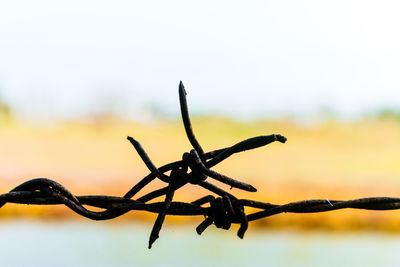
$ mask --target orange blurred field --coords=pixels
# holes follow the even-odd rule
[[[311,198],[346,199],[375,196],[399,196],[400,190],[400,123],[395,120],[367,120],[348,123],[332,121],[305,126],[289,121],[269,121],[239,122],[224,118],[202,117],[193,120],[193,127],[205,151],[228,146],[252,136],[279,133],[289,138],[286,144],[274,143],[266,147],[233,156],[214,169],[230,176],[251,183],[259,190],[255,193],[245,193],[232,189],[233,193],[241,198],[249,198],[279,204]],[[127,134],[133,136],[140,142],[155,164],[159,166],[181,158],[183,152],[191,149],[180,121],[166,120],[150,124],[135,123],[113,119],[104,121],[29,122],[19,121],[0,126],[0,191],[6,192],[26,180],[37,177],[46,177],[60,182],[77,195],[101,194],[122,195],[149,172],[126,138]],[[384,211],[340,210],[326,213],[312,214],[283,214],[251,223],[263,227],[297,227],[309,229],[322,228],[340,230],[353,229],[376,229],[388,231],[400,231],[400,211]],[[11,219],[18,217],[25,217],[45,219],[83,219],[63,206],[31,206],[8,204],[0,209],[0,217]],[[202,189],[189,185],[177,192],[175,200],[192,200],[207,193]],[[142,212],[131,212],[116,220],[154,220],[155,215]],[[175,223],[200,222],[201,218],[172,217],[168,220]],[[154,182],[145,192],[163,186],[162,182]]]

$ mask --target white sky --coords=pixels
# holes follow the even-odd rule
[[[279,114],[309,114],[323,106],[328,106],[346,116],[352,116],[385,106],[400,107],[400,1],[394,1],[214,1],[88,1],[2,0],[0,4],[0,95],[15,106],[20,113],[47,116],[76,116],[90,112],[104,106],[136,115],[135,110],[149,105],[178,115],[177,85],[182,79],[187,89],[191,111],[221,113],[237,116],[273,116]]]

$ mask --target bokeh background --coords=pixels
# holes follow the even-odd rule
[[[286,144],[274,144],[230,158],[214,169],[256,185],[258,193],[245,193],[232,189],[237,196],[279,204],[310,198],[346,199],[374,196],[397,196],[400,192],[400,66],[399,3],[395,1],[119,1],[37,1],[18,0],[0,2],[0,189],[4,193],[26,180],[37,177],[53,178],[76,194],[122,195],[149,172],[125,137],[130,135],[139,140],[157,166],[179,159],[183,152],[190,150],[179,115],[178,84],[181,79],[187,88],[189,109],[196,135],[206,151],[225,147],[252,136],[279,133],[289,138]],[[131,212],[111,222],[92,222],[75,214],[63,206],[29,206],[8,204],[0,209],[1,257],[5,265],[117,266],[228,265],[319,266],[396,264],[395,256],[400,244],[400,216],[398,211],[377,211],[343,210],[318,214],[284,214],[251,223],[245,240],[235,239],[235,232],[209,229],[199,238],[193,229],[203,218],[168,217],[158,240],[151,251],[147,251],[147,238],[156,215],[139,212]],[[188,185],[177,194],[177,199],[189,201],[203,195],[204,191]],[[162,183],[155,182],[145,192],[160,187]]]

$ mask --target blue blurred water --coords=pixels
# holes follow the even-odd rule
[[[343,234],[320,232],[266,231],[261,232],[250,228],[243,241],[236,237],[234,231],[220,231],[213,229],[209,229],[199,237],[192,228],[164,225],[160,237],[151,250],[147,249],[148,236],[151,229],[150,225],[119,223],[91,222],[81,221],[75,222],[50,223],[19,221],[0,222],[0,266],[189,266],[375,266],[399,266],[398,253],[400,246],[400,236],[378,233],[352,233]]]

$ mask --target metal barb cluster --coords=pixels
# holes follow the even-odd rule
[[[348,208],[375,210],[385,210],[400,209],[400,198],[378,197],[357,199],[348,201],[315,199],[289,203],[284,205],[278,205],[245,199],[240,199],[213,184],[205,180],[209,177],[233,187],[252,192],[257,191],[252,185],[236,180],[212,170],[211,168],[236,153],[264,146],[276,141],[286,143],[286,138],[280,135],[259,136],[248,139],[229,147],[216,150],[205,153],[196,138],[192,129],[187,106],[186,93],[181,81],[179,87],[179,94],[181,113],[186,134],[193,148],[190,152],[185,152],[180,161],[176,161],[157,168],[152,162],[138,141],[128,136],[129,140],[151,173],[145,177],[134,186],[122,197],[98,195],[76,196],[60,184],[55,181],[45,178],[36,178],[23,183],[7,193],[0,195],[0,208],[7,203],[12,203],[46,205],[64,204],[79,215],[95,220],[106,220],[118,217],[132,210],[143,210],[158,214],[149,238],[149,249],[157,239],[166,215],[174,215],[189,216],[202,215],[206,218],[197,226],[196,230],[199,235],[209,226],[214,223],[216,227],[228,230],[233,222],[241,225],[237,234],[242,239],[248,227],[248,222],[285,212],[298,213],[313,213]],[[173,201],[175,191],[189,183],[194,184],[206,189],[218,196],[208,195],[190,203]],[[155,190],[136,199],[131,199],[156,177],[167,184],[165,187]],[[260,209],[260,211],[250,214],[245,214],[245,207],[251,207]],[[165,201],[148,203],[159,196],[165,196]],[[102,211],[95,211],[89,210],[84,206],[88,206],[105,209]]]

